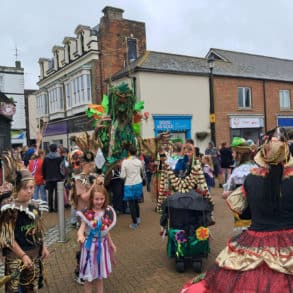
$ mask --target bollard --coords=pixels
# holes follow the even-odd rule
[[[62,181],[58,182],[57,183],[57,187],[58,209],[59,227],[59,238],[58,242],[62,242],[62,243],[66,242],[65,223],[64,204],[64,182]]]

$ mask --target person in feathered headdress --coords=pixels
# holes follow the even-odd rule
[[[1,194],[14,195],[14,198],[8,203],[2,204],[0,215],[0,248],[2,248],[5,256],[5,274],[4,281],[0,280],[0,284],[6,283],[6,292],[19,292],[20,289],[23,292],[37,292],[39,287],[42,285],[40,282],[42,278],[42,266],[41,259],[46,258],[49,254],[44,242],[44,233],[41,218],[43,211],[48,211],[47,203],[40,200],[36,201],[32,199],[34,191],[34,178],[30,172],[26,169],[20,170],[13,170],[12,165],[8,166],[9,158],[5,157],[4,161],[7,167],[6,169],[7,173],[6,179],[14,178],[13,184],[6,182],[1,186]],[[5,186],[7,187],[4,193]],[[13,171],[15,175],[12,175]]]
[[[264,291],[268,293],[281,293],[292,292],[293,284],[293,268],[292,264],[293,244],[293,199],[292,195],[293,183],[293,159],[290,152],[285,129],[277,128],[269,132],[264,138],[264,142],[254,158],[257,167],[253,168],[245,180],[243,185],[231,193],[227,199],[227,203],[232,210],[240,215],[249,206],[251,213],[251,225],[249,229],[231,238],[227,245],[217,257],[215,265],[206,273],[204,281],[190,283],[181,291],[186,293],[217,292],[257,292]]]

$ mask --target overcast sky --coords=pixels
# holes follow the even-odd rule
[[[37,89],[39,67],[37,62],[40,57],[52,58],[51,48],[55,45],[61,45],[65,36],[74,36],[74,31],[78,24],[94,27],[103,15],[101,11],[105,6],[112,6],[124,9],[124,18],[146,22],[147,48],[149,50],[174,53],[202,57],[208,52],[209,48],[219,48],[282,58],[293,59],[293,0],[187,0],[95,0],[0,0],[0,9],[1,13],[0,22],[1,31],[0,36],[0,66],[14,66],[15,58],[15,47],[17,46],[19,53],[19,57],[25,72],[25,89]]]

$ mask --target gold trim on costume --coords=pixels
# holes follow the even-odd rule
[[[236,189],[227,197],[226,201],[230,209],[238,214],[241,214],[248,206],[247,200],[245,195],[243,192],[243,187],[241,186]]]

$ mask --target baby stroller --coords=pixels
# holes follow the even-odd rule
[[[212,206],[208,199],[193,190],[186,193],[175,193],[167,198],[163,205],[163,212],[161,218],[160,223],[167,231],[168,238],[167,247],[167,255],[170,257],[175,257],[176,263],[176,270],[179,272],[184,272],[186,263],[191,263],[194,271],[199,273],[202,269],[202,259],[207,257],[210,250],[209,243],[209,231],[207,227],[212,223],[211,216]]]

